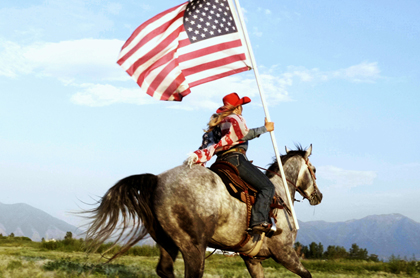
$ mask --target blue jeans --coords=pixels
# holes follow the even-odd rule
[[[269,217],[270,207],[275,191],[274,186],[267,176],[263,173],[250,162],[244,154],[237,152],[232,152],[217,158],[217,160],[227,161],[237,167],[240,176],[243,180],[251,185],[258,191],[255,203],[252,208],[251,213],[251,217],[250,226],[252,227],[259,224],[270,221]]]

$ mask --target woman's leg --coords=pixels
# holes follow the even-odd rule
[[[258,190],[255,203],[252,208],[251,219],[250,226],[252,227],[269,221],[269,217],[270,205],[272,201],[275,191],[274,186],[265,174],[263,173],[250,162],[247,159],[243,154],[235,153],[222,158],[236,166],[239,172],[239,176],[246,182],[253,186],[254,188]]]

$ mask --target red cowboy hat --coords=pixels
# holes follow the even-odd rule
[[[251,100],[249,97],[247,97],[239,98],[238,94],[236,93],[232,93],[227,95],[223,98],[223,102],[224,106],[219,107],[216,112],[219,113],[223,112],[225,110],[225,106],[228,105],[237,106],[246,104],[252,101]]]

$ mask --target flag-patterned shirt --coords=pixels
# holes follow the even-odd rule
[[[205,147],[193,152],[197,155],[198,159],[196,163],[204,164],[205,162],[209,161],[214,154],[225,151],[229,149],[234,146],[243,145],[246,150],[247,146],[245,146],[245,141],[250,140],[268,131],[265,127],[250,129],[246,125],[245,119],[241,116],[236,114],[231,114],[224,119],[218,126],[217,128],[220,128],[221,132],[221,139],[213,144],[205,144]]]

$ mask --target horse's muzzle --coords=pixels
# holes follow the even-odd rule
[[[309,200],[310,205],[314,205],[313,206],[317,205],[321,203],[323,197],[322,193],[318,190],[317,190],[313,192],[308,200]]]

